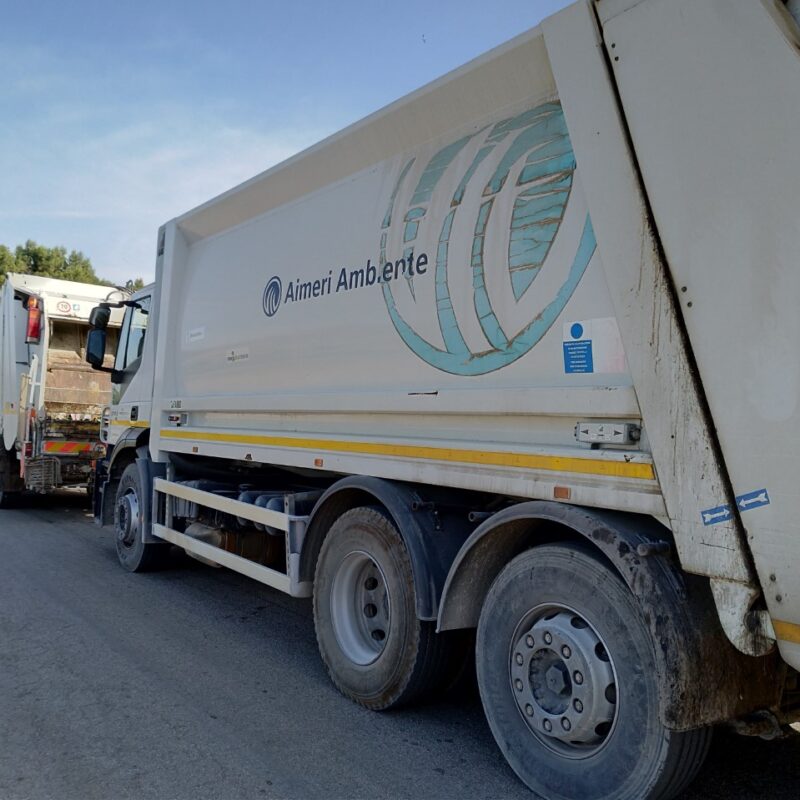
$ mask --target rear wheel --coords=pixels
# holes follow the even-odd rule
[[[341,692],[363,706],[375,710],[383,710],[412,702],[440,687],[451,674],[451,640],[435,633],[434,623],[418,620],[411,562],[401,535],[388,517],[380,509],[364,507],[347,511],[332,526],[321,549],[315,574],[314,597],[314,621],[320,653],[334,683]]]
[[[147,543],[143,541],[141,528],[142,490],[138,470],[135,463],[125,468],[118,485],[115,504],[114,521],[117,554],[121,565],[130,572],[142,572],[158,568],[165,562],[169,549],[169,544]]]
[[[477,644],[477,673],[482,702],[495,739],[513,769],[532,790],[548,800],[668,800],[684,789],[702,765],[710,742],[710,728],[676,734],[662,725],[653,644],[634,597],[615,573],[586,551],[564,545],[547,545],[522,553],[501,572],[489,591],[479,622]]]
[[[11,492],[0,489],[0,509],[12,508],[16,506],[21,495],[21,492]]]
[[[4,449],[0,441],[0,508],[11,508],[16,506],[21,497],[24,486],[24,482],[18,474],[19,468],[14,453]]]

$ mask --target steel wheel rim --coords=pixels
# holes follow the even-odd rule
[[[589,758],[600,751],[612,737],[619,717],[617,672],[609,650],[599,633],[583,615],[566,605],[550,603],[535,607],[524,615],[514,631],[509,656],[509,674],[510,688],[519,712],[533,735],[546,747],[560,756],[575,759]]]
[[[140,519],[138,497],[133,489],[129,489],[118,501],[117,508],[118,517],[117,528],[117,539],[119,544],[125,548],[130,548],[134,546],[139,529],[139,523]]]
[[[391,623],[391,610],[385,575],[376,561],[367,552],[358,550],[346,554],[337,567],[331,587],[330,604],[332,627],[342,653],[352,662],[360,666],[366,666],[376,661],[386,647]]]

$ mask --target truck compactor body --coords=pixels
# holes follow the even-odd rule
[[[92,461],[100,454],[99,427],[102,411],[111,401],[111,383],[109,377],[94,372],[84,361],[89,314],[97,303],[122,294],[112,288],[33,275],[8,274],[0,292],[0,437],[0,506],[13,502],[18,493],[25,490],[44,492],[60,487],[87,486],[92,478]],[[122,315],[116,311],[109,325],[110,336],[115,337]]]
[[[743,733],[772,736],[797,717],[800,656],[800,313],[800,155],[800,31],[795,0],[581,0],[507,44],[163,226],[158,235],[155,284],[135,296],[127,308],[115,365],[118,396],[107,423],[108,457],[100,463],[95,514],[114,528],[120,562],[134,572],[156,565],[172,545],[298,597],[312,597],[320,653],[337,688],[367,708],[387,709],[440,691],[473,645],[482,701],[498,746],[521,779],[543,798],[666,798],[678,795],[703,762],[712,726],[727,722]],[[96,311],[89,358],[101,365],[107,306]]]

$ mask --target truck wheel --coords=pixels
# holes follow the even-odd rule
[[[21,492],[11,492],[0,490],[0,509],[5,509],[12,508],[16,506],[20,496]]]
[[[316,634],[321,655],[333,682],[341,692],[356,702],[373,710],[384,710],[408,703],[435,690],[449,673],[448,639],[436,635],[434,623],[421,621],[417,618],[413,577],[410,559],[403,540],[394,524],[379,509],[364,507],[345,512],[332,526],[322,546],[316,568],[314,590],[314,615]]]
[[[125,469],[118,484],[114,514],[114,526],[117,552],[120,563],[124,568],[132,572],[142,572],[158,568],[164,563],[169,549],[169,544],[151,543],[143,543],[140,525],[140,515],[142,492],[138,470],[135,464],[130,464]]]
[[[616,574],[585,550],[564,545],[547,545],[528,550],[508,564],[493,583],[481,613],[477,638],[477,675],[482,702],[494,737],[512,768],[527,786],[547,800],[656,800],[674,798],[694,777],[706,756],[712,732],[709,728],[680,733],[667,730],[661,722],[654,645],[635,599]]]

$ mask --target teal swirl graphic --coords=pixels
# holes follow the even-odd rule
[[[560,315],[581,279],[597,246],[588,214],[568,275],[554,296],[530,323],[512,333],[506,332],[492,305],[485,281],[485,236],[497,197],[507,184],[512,172],[516,175],[514,204],[509,224],[508,271],[514,298],[519,301],[531,288],[548,255],[563,220],[573,184],[575,160],[560,103],[547,103],[460,139],[437,152],[423,170],[402,220],[404,258],[410,256],[422,222],[428,213],[433,192],[457,156],[474,138],[483,136],[480,147],[456,187],[438,238],[434,271],[436,311],[444,349],[433,344],[415,332],[398,311],[390,282],[382,284],[383,296],[394,327],[407,346],[426,363],[448,373],[466,376],[482,375],[507,366],[526,354],[539,342]],[[449,264],[450,235],[468,185],[479,167],[492,153],[499,163],[484,189],[474,229],[470,266],[475,314],[490,348],[474,353],[464,339],[452,305],[449,282],[465,266]],[[382,225],[380,248],[382,264],[386,262],[387,243],[398,195],[415,161],[411,159],[404,167],[394,187]],[[408,287],[416,303],[413,278],[408,277]]]

